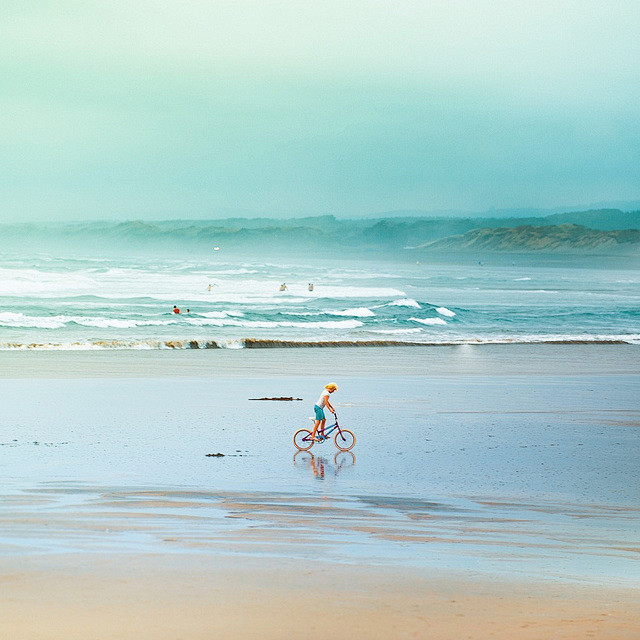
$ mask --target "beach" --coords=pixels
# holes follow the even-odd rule
[[[640,417],[640,345],[544,345],[145,351],[0,351],[3,409],[0,530],[1,632],[7,638],[347,637],[488,638],[636,638],[640,632],[639,560],[640,498],[637,464]],[[312,403],[328,380],[340,384],[334,398],[341,424],[357,433],[353,452],[340,453],[331,441],[297,454],[291,440],[294,430],[311,425]],[[291,397],[290,402],[255,399]]]

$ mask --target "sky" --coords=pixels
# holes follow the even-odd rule
[[[640,199],[640,8],[638,1],[454,0],[286,0],[145,0],[73,1],[3,0],[0,33],[0,222],[114,219],[213,218],[236,214],[286,216],[330,214],[354,217],[392,210],[480,210],[516,207],[548,208],[584,203]]]

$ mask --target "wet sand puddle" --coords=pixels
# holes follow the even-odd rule
[[[410,566],[436,566],[554,578],[633,582],[640,578],[640,548],[632,532],[640,528],[640,508],[502,500],[489,497],[438,497],[428,500],[394,496],[306,494],[275,492],[215,491],[185,488],[126,488],[67,483],[45,483],[30,490],[0,497],[0,553],[5,555],[68,552],[210,552],[216,554],[272,555],[309,560],[406,564]]]

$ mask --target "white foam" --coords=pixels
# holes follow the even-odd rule
[[[224,269],[218,270],[212,269],[210,274],[213,274],[212,281],[215,280],[215,277],[221,275],[240,275],[260,273],[257,269],[240,268],[238,269]]]
[[[373,333],[386,335],[391,334],[396,335],[422,333],[422,329],[418,328],[406,328],[402,329],[368,329],[368,332]]]
[[[410,318],[410,320],[423,324],[428,325],[447,325],[446,321],[440,318]]]
[[[22,313],[6,312],[0,312],[0,325],[7,327],[26,328],[56,329],[64,327],[66,322],[64,316],[55,316],[47,317],[29,316]]]
[[[328,315],[358,317],[372,317],[376,315],[371,309],[364,307],[355,308],[343,310],[304,311],[281,311],[280,314],[283,315],[305,317],[314,317]]]
[[[301,322],[288,321],[246,320],[238,320],[230,318],[191,318],[188,323],[199,326],[208,326],[225,327],[229,326],[251,328],[277,328],[281,327],[292,328],[317,328],[340,329],[347,329],[361,327],[363,323],[355,319],[335,321],[323,321]]]
[[[60,316],[67,322],[71,322],[83,326],[101,328],[123,328],[121,329],[149,326],[166,326],[173,323],[168,320],[140,320],[98,317],[74,316]]]
[[[332,315],[341,316],[364,317],[371,317],[375,316],[374,312],[368,308],[364,307],[360,307],[356,308],[347,309],[342,311],[328,311]]]
[[[104,350],[153,350],[157,349],[174,350],[191,349],[193,340],[117,340],[62,342],[34,342],[28,343],[0,342],[0,350],[18,350],[22,351],[41,350],[63,351]],[[593,342],[620,341],[629,344],[640,344],[640,334],[591,335],[585,334],[564,334],[558,335],[547,334],[543,335],[498,336],[479,338],[466,338],[462,336],[449,336],[445,338],[434,338],[422,339],[412,344],[453,344],[470,346],[485,344],[526,344],[556,342]],[[230,349],[241,349],[245,347],[244,339],[230,339],[222,340],[216,339],[218,347]],[[398,329],[394,330],[369,330],[368,333],[385,334],[419,333],[422,329]],[[203,349],[210,340],[197,340]]]
[[[133,328],[140,325],[138,322],[131,320],[127,320],[103,318],[74,318],[73,321],[77,324],[84,326],[100,328]]]
[[[231,349],[243,349],[245,346],[243,340],[228,340],[224,341],[219,341],[218,344],[220,348]]]
[[[452,317],[456,316],[456,313],[450,310],[445,307],[438,307],[435,311],[441,315],[448,317]]]
[[[365,287],[341,286],[333,286],[323,285],[318,287],[314,293],[324,297],[337,299],[360,298],[390,298],[407,295],[404,292],[397,289],[391,288]]]
[[[408,307],[421,308],[420,304],[416,301],[412,299],[408,298],[402,298],[388,303],[388,306],[395,306]]]

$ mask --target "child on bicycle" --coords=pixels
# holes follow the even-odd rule
[[[314,407],[315,417],[315,421],[311,437],[312,441],[321,442],[325,440],[324,430],[326,421],[324,410],[325,405],[335,416],[335,410],[329,401],[329,395],[338,390],[338,386],[334,383],[330,383],[325,386],[320,397]],[[318,439],[316,435],[320,426]]]

